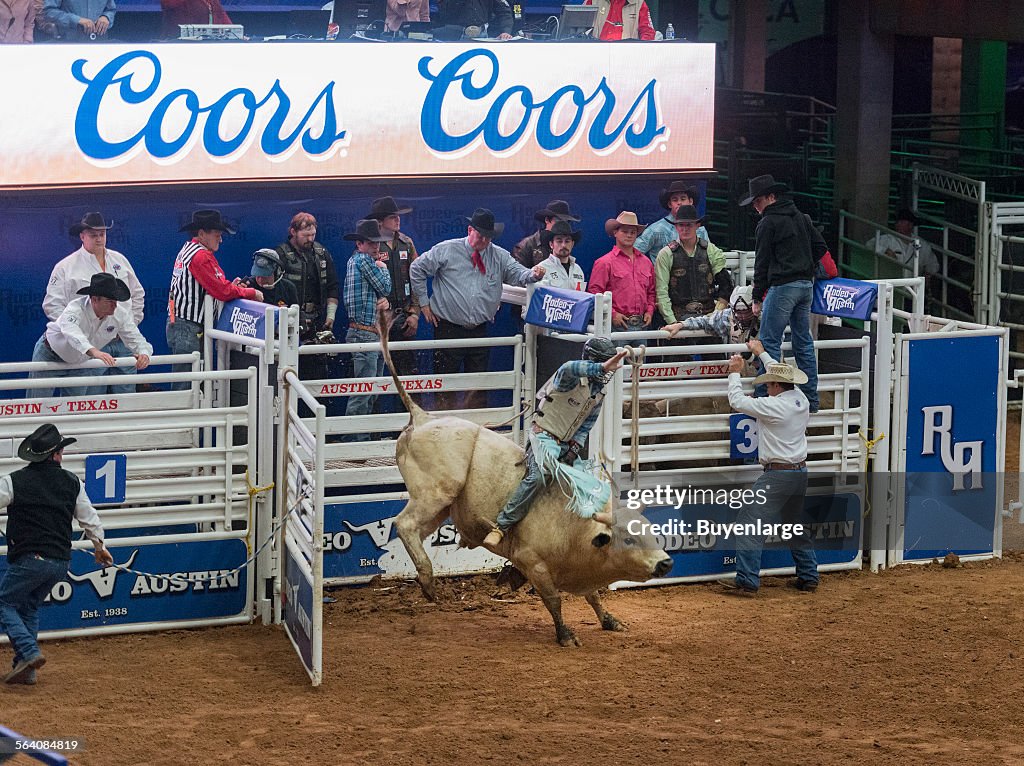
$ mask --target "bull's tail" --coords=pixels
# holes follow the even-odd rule
[[[378,320],[377,324],[381,343],[382,354],[393,379],[397,391],[403,403],[410,415],[410,424],[430,416],[413,401],[404,387],[398,375],[390,353],[388,342],[389,327],[384,309],[378,309]]]

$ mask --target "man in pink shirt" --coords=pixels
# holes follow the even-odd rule
[[[607,234],[615,238],[616,244],[611,251],[595,261],[587,291],[597,294],[612,291],[612,324],[615,331],[638,331],[650,328],[655,306],[655,278],[653,266],[648,258],[634,248],[635,239],[647,227],[639,224],[635,213],[623,210],[617,218],[607,220],[605,226]]]

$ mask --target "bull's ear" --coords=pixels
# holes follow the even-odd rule
[[[608,545],[611,541],[611,535],[606,532],[599,532],[592,540],[592,545],[595,547],[600,548]]]

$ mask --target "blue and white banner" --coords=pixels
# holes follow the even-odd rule
[[[235,299],[224,304],[215,325],[215,329],[230,333],[248,339],[266,340],[266,311],[269,305],[262,302],[240,299]]]
[[[939,559],[950,552],[967,555],[993,552],[998,492],[998,448],[1000,368],[1000,336],[939,337],[907,341],[909,357],[907,409],[903,544],[903,560]],[[953,368],[970,374],[944,374]]]
[[[526,323],[562,332],[582,333],[586,330],[593,312],[595,295],[588,293],[539,285],[534,291],[525,318]]]
[[[282,603],[282,617],[289,634],[308,673],[314,674],[314,645],[317,640],[314,631],[314,590],[312,581],[290,547],[286,545],[284,549],[285,557],[284,576],[281,599]]]
[[[877,297],[877,285],[863,281],[841,278],[836,278],[825,281],[814,282],[814,291],[811,311],[816,314],[864,320],[869,320],[872,312],[874,311]]]
[[[405,500],[331,504],[324,507],[324,579],[366,580],[375,575],[387,577],[407,577],[415,575],[415,568],[394,528],[395,517],[405,506]],[[465,574],[492,571],[500,568],[505,560],[481,548],[470,549],[459,545],[459,534],[449,519],[423,543],[437,576]]]
[[[246,546],[243,540],[205,541],[148,545],[120,546],[115,538],[107,541],[115,562],[137,571],[171,578],[135,574],[96,564],[90,551],[73,551],[68,578],[55,585],[40,612],[40,626],[43,631],[84,629],[107,625],[142,624],[236,616],[246,612],[248,587],[245,569],[234,572],[246,559]],[[5,556],[0,561],[0,577],[7,569],[7,560]]]

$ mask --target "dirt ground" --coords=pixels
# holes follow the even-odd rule
[[[84,737],[88,750],[71,761],[80,764],[516,764],[809,764],[1024,763],[1024,734],[1017,702],[1024,697],[1024,557],[1013,553],[1007,559],[948,569],[935,565],[902,568],[879,575],[852,573],[825,576],[818,594],[801,594],[772,577],[756,599],[736,598],[713,584],[617,592],[606,598],[610,611],[631,626],[627,633],[602,632],[583,599],[570,598],[565,609],[584,646],[566,650],[555,644],[550,621],[538,598],[521,593],[497,602],[491,577],[448,581],[444,604],[428,604],[413,585],[335,591],[338,602],[325,607],[325,683],[313,690],[281,629],[256,626],[175,632],[50,643],[43,648],[50,658],[36,687],[0,687],[0,721],[22,733],[43,737]]]
[[[1010,551],[1003,560],[954,567],[910,566],[874,575],[864,572],[826,575],[817,595],[802,594],[769,577],[757,599],[735,598],[715,584],[614,592],[605,599],[610,611],[630,626],[627,633],[602,632],[583,599],[567,599],[566,616],[584,644],[579,650],[558,648],[549,617],[537,597],[499,591],[488,576],[446,582],[444,602],[430,605],[411,584],[333,591],[338,601],[325,607],[324,685],[313,690],[282,630],[260,625],[46,643],[49,660],[36,687],[0,687],[0,723],[32,737],[81,737],[88,749],[70,760],[84,765],[329,764],[707,764],[929,764],[957,762],[1018,764],[1024,762],[1024,731],[1018,703],[1024,696],[1024,553]],[[1013,414],[1008,431],[1008,465],[1016,473],[1017,427]]]

